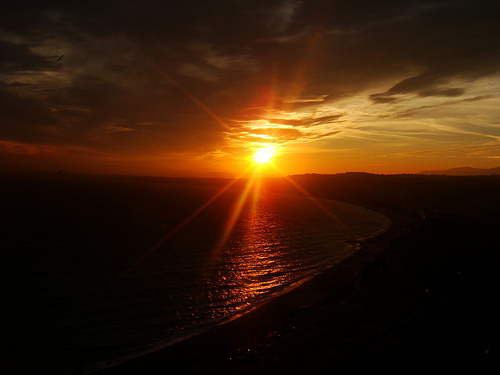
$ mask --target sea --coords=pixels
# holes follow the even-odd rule
[[[352,254],[358,247],[356,242],[384,232],[391,223],[383,214],[350,204],[313,198],[303,191],[280,193],[270,188],[259,178],[236,183],[217,179],[197,180],[103,176],[75,176],[63,174],[29,176],[13,175],[0,176],[0,334],[1,342],[0,369],[3,374],[58,374],[89,373],[167,346],[241,315],[272,298],[286,292]]]

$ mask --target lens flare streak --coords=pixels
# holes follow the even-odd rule
[[[117,276],[95,295],[87,301],[86,305],[81,308],[85,308],[94,300],[99,297],[108,290],[136,267],[149,256],[164,244],[169,239],[203,211],[225,192],[245,175],[249,172],[249,168],[238,177],[232,180],[222,188],[189,216],[185,219],[148,250],[146,251],[127,268]]]
[[[224,231],[219,244],[218,248],[222,248],[225,244],[241,213],[243,207],[247,200],[247,198],[254,185],[257,178],[257,174],[253,173],[247,184],[245,188],[234,205],[232,209],[232,213],[227,223],[226,223]]]

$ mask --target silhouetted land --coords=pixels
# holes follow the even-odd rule
[[[316,278],[238,319],[193,338],[149,355],[106,370],[102,374],[121,374],[208,373],[212,374],[305,373],[350,374],[373,372],[410,374],[449,373],[498,374],[499,370],[500,331],[498,325],[500,306],[498,299],[500,259],[498,247],[500,176],[452,177],[448,176],[396,175],[374,175],[359,173],[338,175],[305,175],[291,177],[314,196],[356,203],[385,213],[394,221],[391,229],[383,235],[363,242],[360,251]],[[268,188],[284,193],[297,192],[284,178],[268,181]],[[176,180],[183,183],[224,184],[225,180]]]
[[[485,169],[483,168],[461,167],[457,167],[459,168],[454,168],[442,170],[432,170],[422,171],[417,174],[436,175],[461,176],[466,176],[489,175],[500,175],[500,167],[490,168]]]

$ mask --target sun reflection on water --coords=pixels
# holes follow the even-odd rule
[[[294,262],[285,252],[289,246],[285,226],[282,219],[273,206],[270,197],[259,191],[253,191],[252,199],[248,200],[246,208],[240,211],[238,224],[234,229],[233,233],[219,255],[217,263],[219,268],[218,273],[225,276],[219,281],[221,287],[227,290],[227,302],[232,305],[238,300],[245,305],[260,298],[278,288],[288,284],[292,274],[288,271],[298,266],[298,261]]]

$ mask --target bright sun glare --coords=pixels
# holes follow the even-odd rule
[[[253,159],[256,164],[269,164],[272,160],[276,153],[276,149],[272,146],[268,146],[268,147],[261,148],[256,150],[253,156]]]

